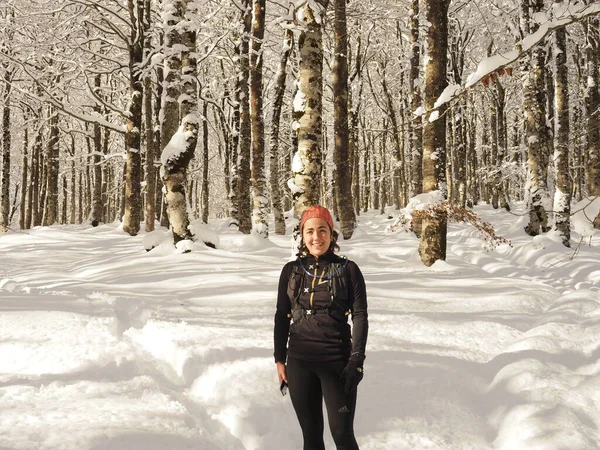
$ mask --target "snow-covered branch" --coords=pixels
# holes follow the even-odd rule
[[[519,60],[527,54],[538,44],[554,31],[589,17],[600,13],[600,1],[595,1],[587,5],[580,1],[573,4],[565,4],[560,10],[555,9],[553,18],[541,23],[537,31],[525,37],[515,44],[515,49],[511,51],[499,54],[493,55],[481,61],[476,70],[468,76],[464,87],[456,85],[449,85],[438,99],[435,104],[436,109],[454,99],[464,92],[488,77]]]

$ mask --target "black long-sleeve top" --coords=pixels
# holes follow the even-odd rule
[[[368,331],[367,299],[365,281],[359,267],[352,261],[346,260],[330,252],[317,259],[311,255],[289,262],[283,267],[279,281],[274,331],[274,357],[276,362],[285,362],[288,354],[294,358],[310,361],[331,361],[347,359],[352,353],[364,358]],[[298,301],[304,310],[326,308],[330,302],[330,293],[326,280],[330,263],[346,263],[344,273],[348,293],[347,305],[352,317],[352,335],[347,319],[343,321],[326,314],[306,315],[296,323],[290,324],[292,305],[288,290],[288,284],[295,264],[302,264],[305,270],[302,283],[300,287]]]

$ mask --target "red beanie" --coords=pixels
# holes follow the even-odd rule
[[[300,231],[302,231],[305,222],[310,219],[314,218],[318,218],[323,220],[329,225],[331,232],[334,229],[332,217],[328,209],[322,206],[314,205],[307,208],[303,213],[301,217],[300,226]]]

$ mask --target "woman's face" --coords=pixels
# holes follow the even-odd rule
[[[317,218],[312,218],[307,220],[304,224],[302,232],[302,238],[308,250],[313,256],[318,257],[326,253],[328,250],[332,240],[332,236],[331,231],[327,223],[323,219]]]

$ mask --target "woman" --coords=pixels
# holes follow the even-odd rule
[[[280,275],[274,333],[274,353],[279,382],[288,384],[291,399],[301,427],[304,441],[304,450],[325,450],[323,438],[324,423],[322,407],[323,397],[325,400],[330,430],[338,450],[358,450],[353,428],[358,384],[363,376],[363,364],[368,330],[366,289],[363,275],[356,264],[335,254],[339,247],[336,242],[338,235],[333,228],[333,222],[330,212],[322,206],[311,206],[303,212],[300,223],[301,241],[297,260],[286,263]],[[350,313],[353,321],[352,334],[347,320]]]

